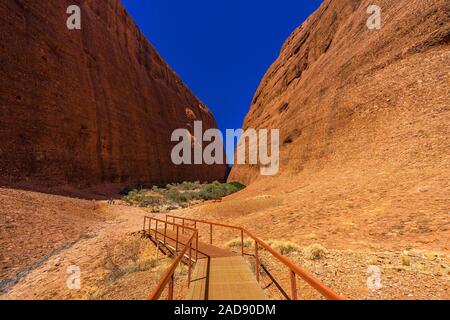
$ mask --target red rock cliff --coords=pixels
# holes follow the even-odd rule
[[[205,130],[216,126],[213,116],[206,106],[201,103],[176,75],[142,34],[118,0],[52,1],[18,0],[2,0],[0,6],[0,180],[5,183],[28,182],[53,186],[63,184],[82,186],[106,183],[129,183],[224,179],[226,168],[222,166],[179,167],[172,164],[170,157],[172,131],[177,128],[191,128],[194,120],[203,120]],[[70,31],[66,28],[67,6],[81,3],[83,29]]]
[[[257,91],[244,124],[244,128],[279,128],[281,136],[280,176],[291,177],[286,183],[301,184],[303,179],[326,169],[332,170],[343,181],[351,175],[344,173],[347,169],[355,175],[362,177],[373,177],[374,181],[384,174],[403,173],[401,180],[418,183],[420,175],[443,177],[445,164],[448,159],[448,132],[450,96],[449,87],[450,69],[449,26],[450,1],[442,0],[403,0],[399,1],[381,0],[376,2],[382,9],[382,30],[369,30],[366,25],[369,15],[366,10],[374,1],[348,0],[344,1],[326,0],[316,12],[288,38],[282,49],[279,57],[267,72]],[[230,179],[250,183],[262,178],[256,166],[234,166]],[[387,184],[380,181],[380,187]]]

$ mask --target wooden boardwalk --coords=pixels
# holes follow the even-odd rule
[[[245,259],[241,256],[228,250],[201,242],[199,242],[199,253],[198,260],[194,267],[190,288],[185,298],[187,300],[266,300],[267,298]],[[167,230],[165,242],[172,250],[176,249],[176,233],[172,231]],[[187,236],[179,234],[179,248],[181,249],[187,240]],[[164,241],[164,230],[159,230],[160,234],[157,239],[160,243]],[[155,238],[155,231],[152,229],[152,238]]]
[[[204,259],[199,260],[194,270],[193,277],[190,289],[185,300],[265,300],[267,299],[264,293],[243,257],[239,256],[233,256],[231,257],[224,257],[218,258]],[[209,266],[209,277],[207,276]]]
[[[237,256],[237,254],[225,249],[221,248],[208,244],[199,241],[198,248],[199,252],[198,259],[206,258],[225,257]],[[176,247],[176,233],[170,230],[166,230],[166,235],[165,239],[166,245],[175,251]],[[180,233],[178,239],[178,248],[182,249],[185,243],[188,239],[188,235],[187,233],[184,235]],[[158,229],[159,233],[157,237],[157,241],[164,242],[164,229]],[[155,238],[155,230],[152,230],[151,235],[154,240]],[[195,255],[195,248],[193,248],[193,255]]]

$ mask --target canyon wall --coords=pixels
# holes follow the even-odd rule
[[[234,166],[229,180],[240,180],[249,185],[244,191],[227,199],[220,207],[206,208],[199,216],[206,214],[216,219],[246,226],[270,239],[287,239],[303,245],[319,243],[331,248],[373,248],[377,250],[422,248],[446,252],[450,249],[449,214],[450,176],[449,130],[450,116],[450,2],[445,0],[376,0],[328,0],[285,42],[278,59],[269,69],[256,93],[244,124],[245,128],[280,128],[280,170],[277,176],[262,177],[257,166]],[[366,25],[369,15],[366,11],[371,4],[378,4],[382,11],[382,26],[380,30],[369,30]]]
[[[119,0],[49,1],[19,0],[4,0],[0,4],[0,183],[8,185],[18,183],[49,186],[68,185],[79,187],[109,183],[130,184],[193,180],[223,180],[226,173],[226,166],[176,166],[172,164],[170,153],[173,145],[170,141],[172,130],[179,128],[193,129],[194,120],[203,120],[204,130],[217,127],[213,116],[206,106],[195,97],[147,40],[127,13]],[[68,5],[79,4],[81,8],[81,30],[68,30],[66,23]]]
[[[369,166],[378,167],[381,173],[384,167],[391,165],[413,176],[425,167],[438,172],[448,159],[448,145],[450,54],[449,50],[450,24],[448,15],[450,3],[444,0],[404,0],[398,1],[382,0],[375,2],[381,9],[382,26],[380,30],[371,30],[365,25],[370,15],[366,11],[373,1],[350,0],[340,1],[325,0],[319,9],[287,39],[278,58],[265,75],[255,95],[244,123],[244,128],[280,128],[281,139],[280,172],[278,176],[298,176],[299,183],[303,174],[318,172],[325,168],[341,168],[348,165],[358,171]],[[233,167],[230,179],[250,183],[260,180],[275,179],[260,176],[259,167],[242,165]]]

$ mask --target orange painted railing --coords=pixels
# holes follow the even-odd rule
[[[187,282],[189,287],[191,282],[192,266],[192,260],[197,261],[198,257],[198,231],[192,228],[158,219],[146,216],[144,219],[144,224],[143,228],[144,232],[148,232],[149,236],[153,234],[156,242],[160,241],[165,245],[167,245],[167,240],[170,239],[175,241],[175,250],[177,255],[171,266],[166,271],[159,282],[157,286],[149,297],[149,300],[158,300],[161,296],[167,286],[168,286],[168,300],[173,300],[174,294],[175,272],[185,256],[187,255],[188,261],[187,260],[188,268],[188,278]],[[180,240],[180,229],[182,229],[183,235],[186,230],[191,230],[192,234],[184,244],[184,246],[178,254]],[[176,238],[170,238],[167,234],[167,227],[170,226],[175,230],[176,228]],[[161,224],[164,230],[163,232],[159,231],[159,225]],[[195,259],[193,258],[192,253],[193,248],[195,250]],[[154,222],[155,226],[152,230],[152,222]],[[158,235],[161,235],[161,239],[158,239]],[[195,248],[192,247],[195,241]],[[148,230],[147,227],[147,221],[148,223]]]
[[[172,225],[177,221],[182,221],[182,227],[186,228],[186,222],[193,222],[195,230],[198,224],[204,224],[210,227],[210,244],[213,244],[213,226],[237,230],[240,232],[241,242],[241,254],[245,256],[244,239],[244,234],[255,241],[255,254],[254,256],[256,260],[255,266],[256,276],[259,283],[260,266],[259,251],[260,247],[266,250],[289,269],[289,273],[291,286],[291,300],[298,300],[297,287],[297,275],[301,278],[328,300],[345,300],[345,298],[337,294],[316,278],[303,269],[298,266],[285,256],[279,253],[266,243],[244,228],[225,224],[196,219],[193,219],[170,215],[166,215],[166,221],[172,218]]]

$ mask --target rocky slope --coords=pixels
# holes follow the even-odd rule
[[[365,26],[369,16],[365,11],[372,1],[334,1],[326,0],[318,10],[289,37],[282,49],[279,58],[269,69],[256,93],[244,125],[245,128],[279,128],[281,137],[280,172],[276,177],[263,177],[256,166],[235,166],[229,179],[251,184],[246,190],[228,200],[228,205],[236,210],[227,213],[234,222],[250,226],[261,234],[294,240],[303,245],[318,242],[334,247],[349,248],[373,247],[377,249],[417,247],[448,251],[450,242],[448,217],[450,188],[449,183],[448,125],[450,121],[450,37],[449,2],[444,0],[414,1],[376,1],[382,9],[382,30],[370,30]],[[217,218],[222,220],[226,207],[214,211]]]
[[[206,106],[201,103],[176,75],[142,34],[119,1],[115,0],[57,1],[5,0],[0,5],[0,127],[0,181],[4,184],[28,183],[32,185],[57,186],[66,184],[78,187],[108,183],[130,184],[152,182],[224,179],[225,166],[212,166],[178,167],[172,164],[170,153],[172,146],[170,139],[172,131],[177,128],[192,128],[194,120],[203,120],[205,130],[216,126],[213,116]],[[81,3],[81,30],[68,30],[66,25],[68,5]]]

